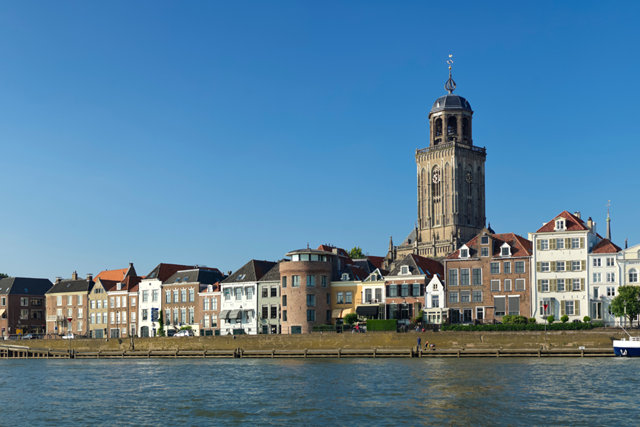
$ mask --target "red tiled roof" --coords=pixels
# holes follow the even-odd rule
[[[498,234],[488,235],[493,238],[492,256],[496,257],[500,256],[500,247],[506,242],[511,248],[511,257],[517,257],[532,256],[532,242],[514,233],[504,233],[502,234]],[[472,258],[478,251],[478,237],[481,235],[477,235],[468,242],[465,245],[472,250]],[[459,259],[460,253],[459,248],[445,259]]]
[[[423,257],[418,255],[412,254],[411,256],[413,257],[416,264],[422,269],[426,275],[428,270],[432,277],[434,274],[438,274],[442,277],[444,277],[444,266],[438,261],[434,259]]]
[[[217,283],[212,284],[212,291],[210,292],[219,292],[220,290],[220,282],[215,282]],[[199,293],[205,293],[209,292],[208,287],[208,285],[204,290]]]
[[[622,249],[607,239],[603,239],[593,248],[592,253],[599,253],[603,254],[608,253],[616,253],[622,250]]]
[[[368,260],[373,264],[375,268],[382,269],[385,257],[375,256],[367,256]]]
[[[354,264],[353,260],[352,260],[347,252],[343,249],[328,245],[320,245],[317,250],[320,250],[328,252],[333,252],[333,249],[337,249],[338,255],[342,256],[347,258],[346,264]]]
[[[113,270],[106,270],[101,272],[96,276],[94,280],[99,279],[97,278],[113,281],[122,281],[125,277],[126,274],[130,267],[126,267],[128,268]]]
[[[368,273],[364,270],[361,268],[354,265],[353,264],[350,268],[354,275],[354,280],[360,280],[360,281],[364,280],[368,277]]]
[[[117,284],[121,282],[120,281],[114,280],[108,280],[100,278],[100,281],[106,293],[107,292],[113,291],[117,289]]]
[[[126,289],[130,292],[134,292],[138,290],[138,286],[142,279],[141,277],[137,276],[127,276],[122,282],[123,284],[122,289]]]
[[[554,220],[559,217],[565,218],[566,229],[561,231],[579,231],[588,230],[584,222],[579,218],[565,210],[542,227],[536,231],[539,232],[555,232],[555,225]]]

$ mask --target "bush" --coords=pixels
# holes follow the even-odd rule
[[[589,323],[591,320],[592,319],[588,316],[585,316],[583,319],[583,320],[585,323]]]
[[[562,323],[564,323],[568,322],[569,318],[568,315],[563,315],[560,320],[561,320]]]
[[[534,318],[529,318],[528,321],[529,324],[536,324],[536,319]]]
[[[384,320],[380,319],[368,319],[366,323],[367,323],[367,332],[384,331],[397,331],[397,319],[388,319]]]
[[[604,327],[604,323],[600,321],[596,321],[591,324],[593,328],[597,328]]]
[[[355,313],[351,313],[344,316],[344,322],[351,325],[355,323],[357,320],[357,314]]]
[[[502,319],[503,324],[527,324],[527,319],[525,316],[515,315],[504,315]]]
[[[461,325],[457,324],[451,325],[444,325],[441,330],[445,331],[545,331],[545,324],[530,324],[506,324],[484,325]],[[554,323],[547,326],[547,330],[589,330],[596,326],[586,323]]]
[[[547,322],[549,323],[553,323],[555,321],[555,317],[552,315],[548,316],[547,317]]]

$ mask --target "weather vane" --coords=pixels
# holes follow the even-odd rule
[[[609,208],[611,204],[609,199],[607,204],[606,205],[608,210],[607,214],[608,212],[608,217],[609,215]]]
[[[452,58],[453,55],[449,54],[449,60],[447,60],[447,64],[449,65],[449,78],[445,84],[445,89],[451,94],[455,90],[456,86],[456,84],[452,77],[451,73],[453,61]]]

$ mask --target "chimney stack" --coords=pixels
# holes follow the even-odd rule
[[[628,247],[628,240],[626,237],[625,242],[625,249],[629,248]]]
[[[590,216],[587,221],[587,226],[595,235],[596,233],[596,224],[592,219]]]
[[[574,214],[575,217],[576,215],[576,217],[581,219],[581,213],[580,211],[576,211]]]
[[[61,282],[62,280],[62,278],[60,277],[56,277],[55,280],[55,284],[57,284]]]
[[[78,275],[76,271],[75,270],[72,274],[72,280],[76,280],[78,279]]]
[[[87,281],[92,281],[93,277],[94,276],[90,273],[87,273]]]
[[[130,268],[133,267],[133,263],[130,262],[129,265]]]

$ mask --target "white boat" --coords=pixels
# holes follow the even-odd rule
[[[623,328],[622,328],[629,337],[628,340],[624,338],[620,340],[614,340],[613,343],[614,352],[616,356],[635,357],[640,357],[640,337],[633,337]]]

